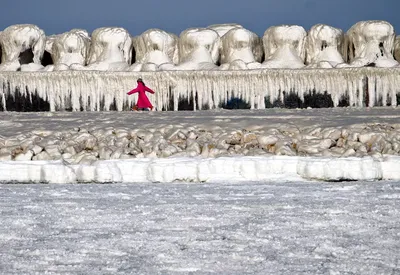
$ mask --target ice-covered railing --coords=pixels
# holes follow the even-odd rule
[[[324,69],[275,69],[236,71],[169,71],[147,72],[111,72],[89,71],[27,72],[0,72],[0,99],[3,110],[7,110],[7,103],[18,93],[27,98],[38,97],[49,103],[51,111],[71,109],[75,111],[83,110],[94,111],[115,109],[119,111],[126,110],[136,101],[136,96],[126,96],[127,92],[136,86],[136,80],[139,76],[144,79],[147,85],[157,92],[149,97],[158,110],[178,110],[178,104],[181,99],[194,100],[194,110],[201,109],[205,106],[211,109],[217,108],[222,104],[234,97],[239,98],[250,104],[252,109],[265,109],[265,98],[272,103],[278,100],[283,101],[286,94],[295,93],[302,101],[309,92],[322,93],[326,92],[331,96],[334,106],[338,106],[341,99],[346,98],[350,106],[397,106],[396,96],[400,91],[400,68],[374,68],[364,67],[358,68]]]

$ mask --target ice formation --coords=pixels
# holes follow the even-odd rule
[[[221,42],[220,37],[216,31],[210,29],[204,28],[192,28],[184,31],[180,34],[178,46],[179,50],[179,65],[175,68],[178,70],[209,70],[214,69],[218,66],[216,64],[219,59],[219,50]]]
[[[248,30],[243,28],[238,27],[231,29],[224,34],[221,39],[220,61],[221,65],[219,69],[234,70],[251,69],[260,68],[263,55],[262,40],[254,33]]]
[[[13,25],[7,28],[1,33],[0,42],[2,53],[2,61],[0,67],[0,71],[16,71],[20,69],[21,65],[33,63],[36,65],[31,67],[41,68],[41,61],[45,48],[45,32],[35,25],[27,24],[21,24],[19,25]]]
[[[394,51],[394,56],[397,61],[400,62],[400,36],[399,34],[396,38],[395,42]]]
[[[308,33],[306,41],[306,51],[307,55],[306,60],[306,64],[308,64],[308,67],[327,68],[332,68],[339,64],[343,64],[344,60],[342,56],[343,50],[344,40],[344,36],[342,30],[329,26],[321,24],[317,24],[312,27]]]
[[[305,46],[306,32],[303,27],[294,25],[283,25],[279,26],[274,26],[267,29],[264,34],[263,39],[264,55],[265,53],[265,60],[262,65],[263,68],[287,68],[294,69],[303,68],[304,66],[306,52],[305,51]]]
[[[158,71],[160,64],[166,69],[173,66],[178,63],[178,38],[175,34],[169,33],[159,29],[150,29],[143,33],[139,36],[133,39],[133,44],[136,56],[135,57],[135,63],[131,66],[130,71],[145,71],[154,69]]]
[[[394,60],[393,55],[395,40],[395,34],[393,26],[389,23],[385,21],[361,21],[352,26],[348,31],[346,37],[347,60],[352,67],[368,66],[385,67],[390,67],[399,66],[398,62]]]
[[[100,28],[93,31],[89,54],[87,61],[88,65],[87,70],[113,71],[126,71],[130,65],[132,57],[133,45],[131,36],[125,29],[117,27],[103,27],[105,28]]]
[[[74,63],[75,67],[80,66],[85,66],[90,46],[90,39],[89,35],[86,30],[76,29],[71,30],[71,31],[58,35],[53,39],[52,44],[51,55],[56,71],[58,65],[63,65],[70,66]]]

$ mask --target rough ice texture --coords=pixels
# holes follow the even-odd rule
[[[178,63],[178,38],[175,34],[169,33],[159,29],[150,29],[138,36],[133,38],[133,44],[135,51],[135,64],[132,65],[130,69],[132,71],[145,71],[151,69],[152,65],[158,70],[158,66],[163,65],[167,68],[173,66]]]
[[[106,27],[94,30],[92,34],[92,39],[88,59],[87,61],[89,70],[97,70],[122,71],[127,70],[131,62],[132,56],[133,45],[131,36],[125,29],[117,27]]]
[[[343,68],[341,69],[319,69],[297,70],[288,69],[272,70],[220,71],[177,71],[143,72],[139,73],[131,72],[106,72],[84,71],[46,72],[26,72],[22,73],[4,72],[0,74],[0,98],[3,109],[7,110],[6,99],[14,97],[17,90],[25,97],[31,98],[35,95],[50,103],[50,111],[70,109],[75,111],[84,110],[110,110],[110,106],[115,105],[115,110],[129,110],[136,97],[127,97],[126,92],[136,86],[136,79],[141,76],[148,86],[157,92],[149,97],[158,110],[178,110],[178,102],[183,99],[189,100],[195,99],[193,106],[194,110],[207,106],[211,109],[215,109],[233,97],[239,98],[248,103],[252,109],[264,109],[266,99],[273,103],[277,100],[284,101],[285,96],[284,91],[296,94],[300,100],[304,100],[304,96],[313,91],[323,94],[325,92],[332,96],[333,106],[338,106],[341,98],[347,98],[350,106],[384,106],[388,105],[397,106],[396,94],[399,93],[400,81],[400,68]]]
[[[395,34],[393,26],[389,23],[385,21],[361,21],[352,26],[348,31],[346,35],[346,41],[347,55],[345,58],[350,64],[350,66],[359,67],[369,65],[379,67],[392,67],[400,65],[393,57],[394,46],[395,42]]]
[[[397,61],[400,61],[400,36],[399,34],[396,38],[395,42],[394,51],[394,56]]]
[[[306,53],[307,51],[306,64],[310,67],[330,68],[334,67],[338,64],[344,63],[344,60],[342,56],[344,48],[344,36],[342,30],[329,26],[321,24],[317,24],[312,27],[308,33],[306,41]]]
[[[228,69],[232,70],[251,69],[260,68],[261,66],[260,62],[262,61],[263,55],[262,40],[254,33],[248,30],[243,28],[237,27],[238,28],[233,28],[228,31],[222,36],[221,40],[220,61],[221,65],[220,69]]]
[[[265,60],[262,64],[264,68],[300,68],[304,67],[305,57],[306,53],[305,48],[305,40],[307,34],[303,27],[294,25],[282,25],[280,26],[274,26],[267,29],[264,34],[263,41]]]
[[[179,49],[179,65],[175,68],[178,70],[209,70],[213,69],[217,67],[216,63],[218,62],[219,58],[219,50],[221,43],[220,37],[216,31],[210,29],[204,28],[192,28],[184,31],[180,34],[179,43],[178,45]]]
[[[19,69],[21,65],[25,64],[34,63],[40,66],[45,47],[45,32],[35,25],[27,24],[21,24],[19,25],[13,25],[5,29],[0,36],[0,42],[2,53],[2,58],[0,67],[0,71],[15,71]],[[29,50],[33,51],[30,54]]]

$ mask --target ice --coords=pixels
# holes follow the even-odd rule
[[[223,37],[226,33],[232,29],[237,28],[243,28],[243,26],[239,24],[233,23],[227,23],[225,24],[214,24],[207,27],[209,29],[211,29],[217,32],[220,37]]]
[[[219,50],[221,41],[219,36],[217,32],[211,29],[203,28],[191,28],[184,31],[180,34],[179,41],[179,64],[176,68],[176,70],[208,70],[216,68],[218,66],[216,64],[219,59]]]
[[[283,25],[279,26],[274,26],[267,29],[264,34],[263,41],[265,60],[262,65],[263,68],[287,68],[296,69],[304,67],[305,57],[306,53],[305,48],[305,40],[307,34],[303,27],[295,25]]]
[[[52,42],[51,56],[55,66],[62,64],[69,66],[73,64],[78,64],[85,67],[90,45],[90,39],[89,34],[84,30],[78,29],[74,29],[70,31],[59,35],[54,38]]]
[[[385,21],[361,21],[352,26],[348,31],[346,37],[347,59],[351,66],[359,67],[361,66],[372,65],[378,67],[391,67],[398,66],[399,63],[393,58],[393,54],[395,39],[395,34],[393,26],[389,23]]]
[[[312,27],[308,33],[306,41],[306,53],[307,51],[306,64],[310,67],[315,67],[330,68],[334,67],[338,64],[345,63],[342,56],[344,49],[344,36],[342,30],[329,26],[321,24],[317,24]]]
[[[1,32],[0,38],[0,42],[2,53],[2,58],[0,66],[0,71],[15,71],[19,69],[20,65],[32,63],[39,65],[41,64],[41,59],[45,49],[45,44],[46,44],[44,31],[32,24],[21,24],[19,25],[12,25]]]
[[[260,68],[263,55],[262,40],[254,33],[250,31],[243,28],[232,28],[222,36],[221,41],[221,51],[220,62],[221,64],[220,69],[224,70],[245,69],[251,69]],[[244,66],[235,66],[239,62]]]
[[[331,183],[315,182],[288,182],[266,183],[257,182],[235,183],[194,183],[75,184],[0,185],[0,206],[2,210],[2,220],[0,228],[0,269],[3,274],[126,274],[333,274],[361,273],[370,275],[377,274],[397,274],[399,270],[399,215],[400,189],[399,182],[361,182]]]
[[[169,33],[159,29],[151,29],[134,38],[133,43],[135,51],[136,57],[135,63],[131,66],[130,70],[135,71],[142,71],[151,70],[148,66],[154,64],[155,70],[159,70],[159,66],[162,65],[166,70],[170,67],[174,67],[178,62],[179,57],[178,54],[178,38],[175,34]]]
[[[115,71],[126,71],[130,64],[132,57],[132,53],[133,45],[131,36],[124,28],[116,27],[104,27],[94,30],[92,34],[89,55],[87,61],[88,65],[86,70]]]

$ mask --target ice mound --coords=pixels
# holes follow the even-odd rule
[[[87,61],[88,65],[86,69],[90,70],[111,71],[125,71],[129,68],[132,57],[133,44],[131,36],[125,29],[117,27],[105,27],[94,30],[92,34],[92,39],[88,59]]]
[[[400,65],[393,57],[393,53],[395,41],[395,34],[393,26],[389,23],[385,21],[361,21],[352,26],[348,31],[346,37],[347,58],[351,67],[371,66],[376,67],[394,67]]]
[[[191,28],[184,31],[180,34],[178,46],[179,50],[179,65],[174,69],[181,70],[209,70],[217,68],[216,64],[219,59],[219,50],[221,43],[220,37],[216,31],[205,28]]]
[[[251,69],[260,68],[263,55],[262,40],[254,33],[246,29],[238,27],[239,28],[233,28],[228,31],[222,36],[221,41],[220,62],[221,64],[220,69],[225,70],[234,70]]]
[[[303,27],[294,25],[283,25],[279,26],[274,26],[267,29],[264,34],[263,41],[265,60],[262,64],[262,68],[286,68],[295,69],[304,67],[305,55],[305,40],[307,34]]]
[[[43,68],[40,64],[45,48],[45,32],[36,26],[28,24],[11,25],[3,31],[0,36],[0,42],[2,53],[2,62],[0,66],[0,71],[16,71],[21,69],[21,65],[32,63],[37,64],[29,68],[41,69]]]
[[[166,69],[173,67],[178,63],[178,38],[175,34],[169,33],[159,29],[150,29],[143,33],[139,36],[133,39],[133,43],[136,55],[136,61],[130,68],[131,71],[147,71],[158,70],[161,64]]]
[[[57,69],[57,65],[61,65],[71,66],[72,64],[76,65],[75,67],[81,66],[85,66],[90,46],[90,39],[89,35],[85,30],[77,29],[73,29],[73,30],[59,35],[54,38],[52,45],[51,54],[53,62]]]
[[[336,66],[336,65],[344,63],[344,60],[342,56],[344,40],[344,35],[342,30],[329,26],[322,24],[317,24],[312,27],[309,32],[306,39],[306,53],[307,51],[306,63],[308,67],[315,68],[331,68]]]

